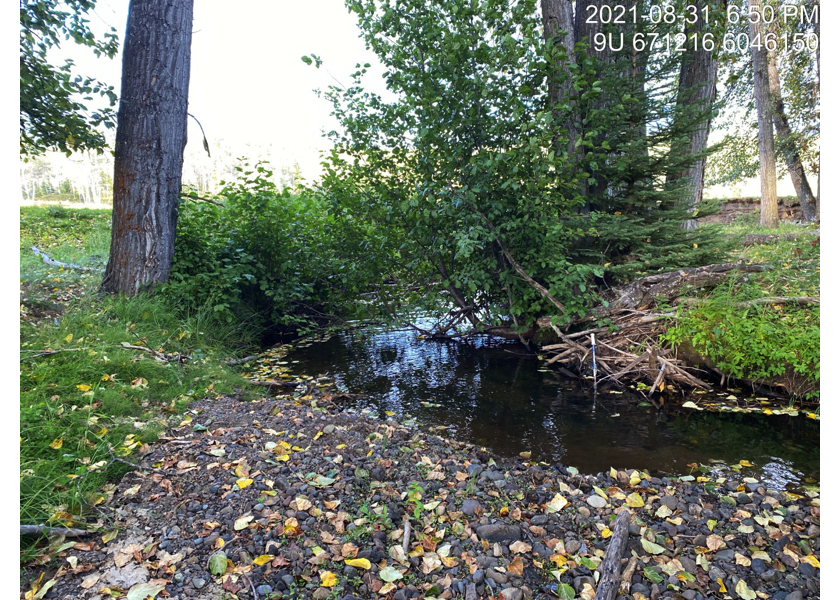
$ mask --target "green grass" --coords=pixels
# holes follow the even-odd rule
[[[793,397],[810,400],[819,399],[820,361],[820,305],[795,303],[749,304],[753,300],[769,297],[820,297],[820,245],[817,235],[800,235],[795,239],[735,248],[730,257],[734,261],[766,265],[767,270],[757,273],[735,272],[724,285],[697,294],[704,302],[681,307],[673,325],[666,335],[666,341],[674,345],[688,343],[711,360],[722,371],[737,378],[771,380],[784,383],[787,392]],[[759,228],[757,215],[742,215],[732,223],[714,226],[737,238],[750,234],[787,234],[814,231],[816,226],[785,223],[778,229]]]
[[[34,244],[58,260],[93,266],[105,264],[110,233],[110,211],[101,210],[74,210],[33,208],[21,208],[21,252],[20,485],[20,524],[81,524],[96,515],[92,505],[106,501],[115,480],[131,467],[112,460],[113,455],[136,462],[134,456],[144,443],[152,441],[169,424],[179,422],[189,401],[229,394],[246,387],[243,378],[223,364],[239,347],[250,343],[252,331],[241,323],[219,323],[210,310],[197,310],[188,315],[161,297],[143,296],[130,299],[98,295],[96,290],[102,274],[45,265],[28,248]],[[23,548],[23,560],[31,559],[39,552],[37,543]],[[152,351],[163,353],[167,359],[159,360]],[[126,344],[147,349],[126,348]],[[243,389],[242,396],[254,393]]]

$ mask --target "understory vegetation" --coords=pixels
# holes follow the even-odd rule
[[[819,398],[820,362],[820,245],[818,235],[806,235],[816,227],[789,226],[771,230],[759,229],[757,215],[747,215],[730,225],[717,226],[727,234],[735,236],[782,236],[797,232],[795,237],[741,247],[732,253],[733,259],[767,266],[766,270],[756,273],[731,275],[727,282],[699,295],[696,302],[681,303],[673,323],[665,335],[665,341],[674,345],[687,344],[704,356],[721,372],[736,378],[781,383],[791,396]]]
[[[28,207],[21,210],[21,232],[20,495],[20,522],[65,525],[82,522],[90,506],[103,502],[113,487],[106,485],[131,468],[117,459],[129,460],[141,445],[154,440],[175,418],[180,422],[187,403],[200,398],[235,394],[246,382],[223,362],[241,346],[253,343],[254,331],[244,322],[228,323],[209,309],[194,309],[162,295],[125,298],[101,296],[96,292],[102,273],[45,265],[29,248],[33,245],[60,261],[96,269],[106,262],[110,235],[110,211],[100,210]],[[25,556],[33,559],[35,547],[24,547]]]

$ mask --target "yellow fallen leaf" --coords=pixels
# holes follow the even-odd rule
[[[802,556],[800,560],[807,563],[816,568],[820,568],[820,563],[818,559],[812,555],[806,555]]]
[[[118,534],[118,530],[115,529],[103,535],[101,539],[106,544],[116,538]]]
[[[240,478],[236,480],[236,482],[237,486],[241,489],[243,489],[247,487],[253,483],[253,479],[247,478]]]
[[[72,341],[74,336],[73,336],[72,332],[71,334],[68,334],[64,339],[64,341],[68,343]]]
[[[255,518],[251,515],[246,515],[237,519],[234,524],[234,529],[238,531],[242,530],[248,527],[248,524]]]
[[[54,449],[61,449],[63,445],[63,438],[57,438],[50,443],[49,446]]]
[[[717,578],[717,580],[716,580],[719,585],[719,592],[723,593],[727,593],[727,589],[723,582],[722,578]]]
[[[91,385],[85,384],[77,384],[76,386],[80,391],[85,392],[89,391],[91,389]]]
[[[613,533],[609,528],[605,527],[605,528],[601,530],[601,534],[602,538],[607,538],[612,537]]]
[[[338,580],[336,575],[332,572],[328,571],[323,571],[320,573],[321,583],[321,587],[332,587],[336,585]]]
[[[645,503],[643,498],[638,493],[634,492],[627,496],[626,502],[630,507],[639,508],[644,507]]]
[[[345,564],[353,567],[360,568],[364,570],[368,570],[371,568],[371,564],[369,560],[365,558],[357,558],[355,559],[346,559]]]
[[[261,555],[253,559],[253,565],[261,566],[273,560],[274,556],[266,554],[265,555]]]
[[[521,556],[516,556],[509,564],[507,567],[508,572],[512,573],[512,574],[521,576],[524,571],[525,564]]]

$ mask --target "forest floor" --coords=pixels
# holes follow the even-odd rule
[[[21,283],[21,522],[88,528],[96,532],[76,538],[59,533],[24,546],[19,593],[25,598],[321,598],[574,598],[592,598],[620,510],[633,513],[621,569],[629,598],[771,598],[778,600],[819,597],[819,493],[811,490],[801,496],[763,488],[748,464],[704,466],[683,478],[655,478],[624,464],[625,470],[589,476],[568,467],[513,461],[391,421],[379,421],[343,406],[328,393],[305,386],[284,396],[259,396],[225,364],[237,332],[209,331],[200,314],[178,320],[161,305],[102,302],[90,294],[99,272],[51,268],[28,250],[34,244],[63,261],[101,269],[108,243],[105,213],[26,208],[22,214]],[[748,246],[744,252],[773,253],[782,266],[804,259],[810,272],[792,269],[797,292],[819,293],[818,244],[780,239],[776,245]]]

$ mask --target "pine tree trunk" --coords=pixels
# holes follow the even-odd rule
[[[193,7],[193,0],[131,0],[123,56],[122,86],[115,147],[111,252],[102,285],[104,291],[132,295],[150,288],[154,283],[167,281],[174,252],[174,241],[187,127],[187,111]]]
[[[773,111],[770,95],[767,52],[761,23],[749,23],[750,39],[760,41],[752,43],[753,71],[758,123],[758,143],[759,149],[761,194],[760,223],[761,227],[776,228],[779,224],[776,184],[776,170],[773,131]],[[760,0],[749,0],[749,6],[760,6]]]
[[[807,178],[785,110],[781,92],[781,87],[775,51],[768,49],[767,53],[768,65],[769,90],[773,109],[773,120],[781,152],[785,159],[790,176],[801,207],[803,217],[806,221],[813,222],[816,216],[816,202]]]
[[[705,50],[701,43],[695,44],[687,44],[687,49],[682,57],[679,81],[679,89],[676,108],[678,114],[693,121],[688,142],[680,151],[687,156],[698,155],[706,150],[711,124],[711,110],[716,96],[717,64],[713,51]],[[693,206],[702,202],[706,160],[704,156],[699,158],[683,171],[674,177],[678,180],[685,180],[687,188],[686,200]],[[689,37],[694,34],[700,39],[708,30],[708,25],[703,18],[703,11],[706,1],[693,0],[692,4],[696,7],[699,17],[694,25],[686,24],[685,36]],[[697,222],[694,218],[685,221],[682,228],[691,229],[697,228]]]

